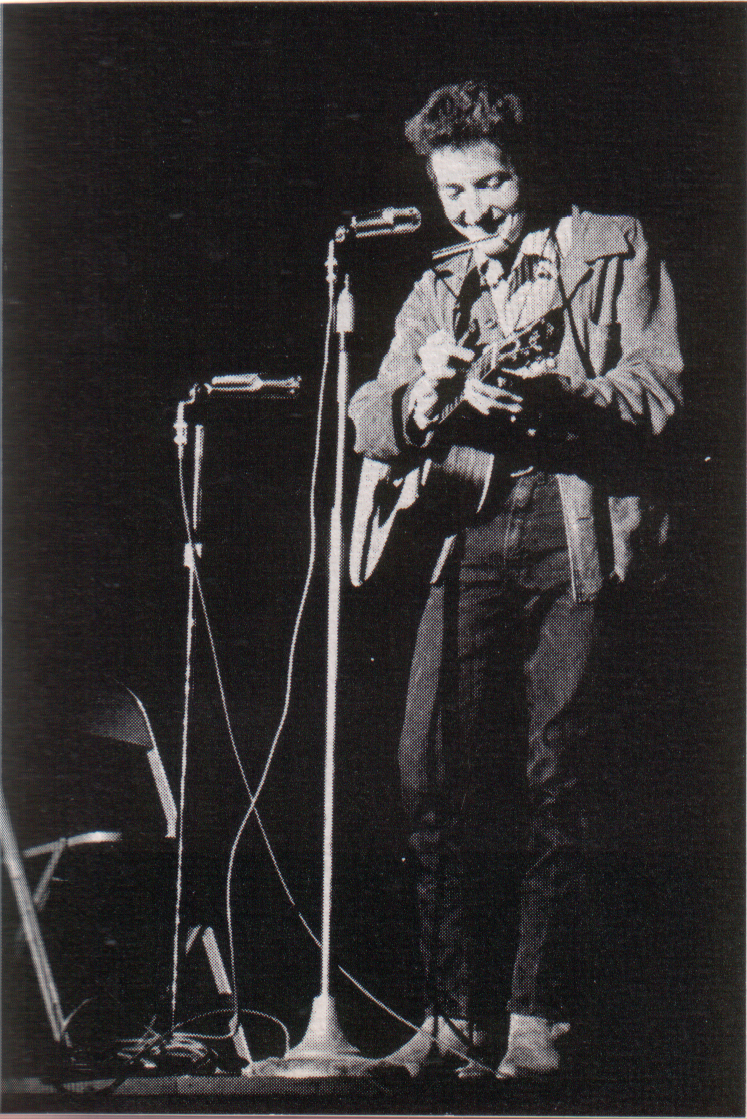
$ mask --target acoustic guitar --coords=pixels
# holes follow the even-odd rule
[[[527,368],[540,359],[557,356],[563,336],[563,307],[556,307],[510,338],[485,345],[457,383],[454,396],[444,404],[436,422],[439,429],[438,450],[429,449],[429,457],[409,469],[367,458],[363,460],[356,503],[350,550],[350,577],[354,586],[361,586],[377,567],[398,515],[414,506],[426,489],[437,500],[448,501],[460,523],[475,518],[484,506],[494,473],[496,459],[492,452],[448,440],[448,421],[463,403],[466,380],[473,378],[511,388],[512,377],[524,382],[534,376]],[[434,579],[442,566],[455,537],[447,537]]]

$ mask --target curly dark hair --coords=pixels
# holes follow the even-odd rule
[[[431,94],[421,111],[406,123],[405,136],[419,155],[429,157],[433,150],[443,146],[467,144],[471,141],[487,139],[492,141],[515,162],[519,158],[524,145],[523,127],[524,113],[521,99],[514,93],[503,90],[486,82],[469,80],[439,88]]]

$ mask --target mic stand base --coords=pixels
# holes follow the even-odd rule
[[[379,1058],[365,1058],[346,1038],[338,1021],[334,997],[321,994],[314,999],[309,1024],[305,1035],[301,1042],[290,1050],[285,1058],[269,1058],[263,1061],[254,1063],[242,1073],[247,1077],[271,1075],[298,1079],[351,1077],[366,1076],[372,1067],[381,1063]]]

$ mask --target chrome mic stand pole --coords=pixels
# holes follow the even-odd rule
[[[304,1038],[282,1060],[270,1059],[255,1067],[255,1072],[270,1070],[284,1076],[311,1077],[365,1076],[380,1060],[365,1057],[347,1040],[339,1024],[330,984],[334,790],[341,590],[343,566],[342,510],[349,373],[347,338],[353,332],[354,305],[347,274],[336,304],[335,329],[338,337],[337,414],[337,437],[334,499],[330,523],[324,794],[321,978],[320,992],[313,1002],[311,1017]],[[416,230],[420,224],[420,213],[414,208],[398,209],[390,208],[363,219],[352,218],[348,227],[340,226],[329,244],[327,259],[327,279],[331,304],[334,297],[337,266],[334,246],[356,237],[369,237]]]
[[[347,343],[347,335],[352,332],[354,311],[348,275],[338,300],[336,311],[336,331],[339,341],[337,396],[337,445],[334,502],[331,514],[329,566],[328,637],[326,710],[326,739],[324,800],[323,887],[321,996],[328,999],[330,992],[329,974],[330,956],[331,896],[332,877],[335,752],[339,655],[340,605],[343,563],[342,508],[347,406],[349,373]]]
[[[337,413],[337,441],[334,498],[330,524],[325,744],[321,964],[320,994],[314,999],[309,1025],[303,1040],[289,1052],[286,1062],[296,1075],[331,1076],[361,1074],[368,1062],[346,1038],[339,1024],[330,983],[334,791],[341,586],[343,569],[342,511],[349,369],[348,360],[347,337],[353,330],[354,306],[347,275],[336,305],[335,330],[338,336]],[[327,261],[327,279],[333,292],[336,273],[334,245],[331,241]]]
[[[175,922],[172,957],[171,1004],[171,1030],[176,1027],[176,1014],[181,914],[183,858],[184,846],[184,817],[190,705],[192,686],[192,652],[195,621],[195,569],[197,557],[201,556],[202,546],[194,541],[194,534],[198,530],[200,511],[200,481],[205,429],[200,425],[195,425],[194,457],[192,487],[191,529],[184,547],[184,564],[188,570],[188,608],[186,632],[186,644],[180,787],[177,836],[178,844]],[[184,416],[185,403],[193,403],[196,393],[194,388],[188,401],[179,403],[175,428],[181,473],[184,451],[188,441],[188,428]],[[189,517],[185,497],[185,516]]]

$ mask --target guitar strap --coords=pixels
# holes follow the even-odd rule
[[[461,288],[454,310],[454,321],[453,334],[459,345],[469,346],[470,342],[476,341],[479,331],[479,326],[472,318],[472,309],[480,294],[481,288],[481,278],[477,267],[472,267],[467,274]]]

